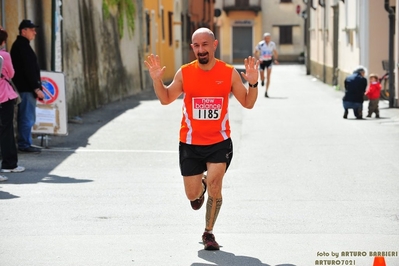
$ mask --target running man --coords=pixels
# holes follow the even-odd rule
[[[270,83],[271,72],[272,68],[272,63],[278,64],[278,54],[275,43],[271,41],[271,37],[270,33],[266,33],[263,35],[264,39],[265,40],[260,41],[256,47],[255,48],[254,56],[261,62],[260,65],[260,69],[261,85],[264,86],[264,78],[265,80],[264,70],[267,69],[266,86],[265,97],[269,97],[268,95],[268,91]]]
[[[202,237],[205,250],[219,250],[219,245],[216,241],[213,233],[213,229],[222,204],[222,181],[232,159],[233,153],[232,141],[230,137],[230,131],[228,107],[229,96],[231,92],[242,106],[249,109],[253,108],[256,101],[258,92],[257,88],[259,72],[259,61],[250,56],[244,60],[245,72],[241,72],[241,76],[249,83],[249,89],[245,87],[239,74],[235,68],[216,58],[215,53],[218,43],[212,31],[207,28],[200,28],[193,33],[191,46],[196,57],[195,61],[184,65],[177,71],[172,82],[168,86],[164,85],[162,78],[166,66],[161,66],[159,56],[151,54],[145,62],[147,68],[152,79],[155,92],[162,105],[170,104],[184,93],[180,134],[179,153],[180,170],[182,175],[186,194],[194,210],[200,209],[204,202],[205,193],[208,187],[208,197],[206,205],[205,230]],[[206,170],[207,176],[203,178]]]

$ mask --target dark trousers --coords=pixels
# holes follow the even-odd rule
[[[343,101],[343,104],[345,111],[346,116],[348,113],[348,109],[353,109],[353,112],[356,118],[361,119],[362,117],[362,115],[363,103],[353,102]]]
[[[1,104],[0,111],[0,143],[2,159],[2,163],[1,165],[2,169],[13,169],[17,167],[18,159],[17,149],[15,140],[14,131],[14,106],[15,100],[10,100]]]
[[[369,100],[368,112],[368,116],[371,116],[373,112],[374,114],[375,112],[376,116],[379,116],[379,99],[372,99],[374,100]]]

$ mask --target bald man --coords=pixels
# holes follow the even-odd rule
[[[206,206],[205,228],[202,238],[205,250],[219,250],[219,246],[212,231],[222,205],[222,182],[233,156],[233,145],[230,136],[230,129],[228,108],[229,96],[231,92],[242,106],[249,109],[253,108],[257,98],[258,91],[259,61],[250,56],[244,60],[245,72],[241,72],[241,76],[234,67],[216,58],[215,53],[218,43],[212,31],[207,28],[200,28],[193,33],[191,46],[196,57],[193,62],[183,65],[176,73],[172,82],[167,87],[163,82],[162,77],[166,67],[161,65],[159,55],[150,55],[145,62],[153,82],[155,92],[162,105],[169,104],[176,100],[180,95],[184,94],[180,132],[179,151],[180,172],[183,177],[185,192],[193,210],[198,210],[204,204],[206,190],[208,194]],[[241,77],[248,82],[248,89],[243,83]]]

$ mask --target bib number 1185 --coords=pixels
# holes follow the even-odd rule
[[[198,112],[196,119],[208,119],[212,120],[213,119],[215,120],[219,118],[219,110],[206,109],[200,110],[202,109],[199,109],[195,111]]]
[[[220,117],[223,104],[223,98],[221,97],[202,97],[200,98],[193,98],[193,118],[197,120],[218,120]]]

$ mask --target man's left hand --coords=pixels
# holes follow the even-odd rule
[[[259,59],[258,61],[255,57],[249,56],[248,58],[244,59],[245,70],[245,74],[244,72],[241,72],[241,76],[249,83],[251,84],[255,84],[258,80],[259,74]]]

